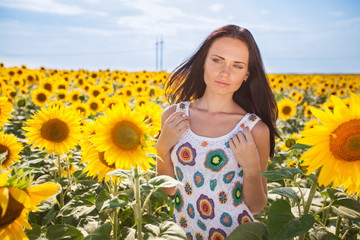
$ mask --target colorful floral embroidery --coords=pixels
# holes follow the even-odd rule
[[[184,165],[189,165],[191,166],[195,165],[196,151],[191,145],[191,144],[187,142],[183,144],[178,148],[176,153],[178,158],[179,162]]]
[[[175,205],[176,210],[179,212],[181,212],[182,208],[184,204],[182,195],[181,194],[179,189],[177,189],[175,193],[174,199]]]
[[[199,232],[198,231],[195,235],[195,239],[198,240],[204,240],[204,236]]]
[[[184,110],[186,105],[184,103],[180,103],[179,106],[180,109]]]
[[[245,126],[245,124],[243,122],[241,125],[240,123],[240,128],[244,128]]]
[[[229,183],[234,179],[235,175],[235,171],[231,171],[227,173],[226,173],[223,178],[223,181],[228,184]]]
[[[176,175],[178,180],[181,181],[182,181],[184,176],[182,171],[177,165],[176,170]]]
[[[190,218],[194,219],[195,215],[195,210],[193,205],[192,204],[188,204],[187,211],[188,214]]]
[[[181,217],[179,221],[180,226],[183,228],[187,228],[188,227],[188,223],[185,217]]]
[[[189,232],[187,232],[186,235],[186,240],[193,240],[193,237],[191,233]]]
[[[249,121],[254,122],[257,118],[257,116],[253,114],[251,114],[248,118]]]
[[[206,159],[204,163],[204,166],[214,172],[219,172],[228,162],[229,161],[227,156],[225,152],[221,149],[216,149],[218,150],[213,150],[208,152],[206,156]]]
[[[221,229],[219,229],[211,228],[209,232],[209,238],[207,239],[212,240],[224,240],[226,238],[227,234]]]
[[[207,147],[208,146],[208,142],[207,141],[203,141],[201,144],[202,147]]]
[[[226,148],[230,148],[230,145],[228,140],[226,143],[225,141],[225,144]]]
[[[217,180],[216,179],[212,179],[211,181],[210,179],[210,187],[211,191],[215,191],[213,190],[215,189],[217,184]]]
[[[192,188],[189,182],[186,182],[185,187],[184,185],[185,191],[187,194],[187,195],[191,195],[192,193]]]
[[[233,201],[233,205],[236,206],[240,205],[242,202],[242,184],[240,182],[236,182],[234,185],[232,192]]]
[[[239,214],[238,218],[238,222],[239,224],[243,224],[249,222],[253,222],[253,220],[250,215],[245,209],[241,214]]]
[[[222,204],[226,204],[226,203],[228,199],[227,195],[225,191],[221,191],[220,193],[219,191],[218,198],[220,203]]]
[[[198,170],[194,175],[194,180],[195,186],[199,188],[200,187],[204,184],[204,177]]]
[[[201,229],[204,231],[208,230],[207,229],[206,225],[200,220],[198,220],[197,224],[200,228]]]
[[[243,177],[243,170],[241,168],[241,171],[237,174],[241,177]]]
[[[198,200],[197,201],[197,209],[200,215],[203,219],[213,219],[215,215],[214,212],[214,201],[206,196],[206,195],[201,194]]]
[[[230,227],[232,224],[232,219],[231,215],[225,212],[221,215],[220,220],[221,224],[222,224],[226,227]]]

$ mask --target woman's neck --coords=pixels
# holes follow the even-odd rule
[[[210,114],[221,113],[232,113],[239,112],[239,107],[232,98],[232,96],[219,96],[221,95],[210,96],[205,92],[203,96],[200,98],[194,101],[193,106],[193,108],[199,110],[204,111],[206,111]]]

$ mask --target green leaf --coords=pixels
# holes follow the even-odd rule
[[[39,238],[41,234],[41,226],[36,224],[31,224],[32,228],[31,230],[27,229],[25,229],[25,232],[27,236],[29,239],[30,240],[35,240]]]
[[[57,224],[49,227],[48,228],[46,234],[47,239],[50,240],[60,240],[64,239],[69,240],[79,240],[83,239],[83,235],[80,230],[70,225],[68,225]]]
[[[334,212],[336,215],[355,221],[360,221],[360,203],[357,201],[351,198],[342,198],[344,199],[339,199],[334,201],[332,204],[331,208]]]
[[[299,197],[291,187],[282,187],[278,188],[275,188],[271,190],[271,193],[275,193],[288,198],[292,199],[297,203],[299,203],[301,199]]]
[[[260,172],[264,177],[271,181],[278,181],[286,178],[293,179],[295,176],[296,175],[300,173],[303,173],[302,170],[301,170],[297,168],[293,168],[285,167],[286,168],[281,168],[276,170],[272,170],[263,172]]]
[[[248,222],[237,227],[226,239],[227,240],[250,240],[248,239],[255,240],[267,240],[268,238],[268,229],[266,225],[264,223],[260,222]]]
[[[291,212],[291,208],[289,203],[285,200],[277,200],[270,206],[269,213],[269,219],[268,217],[269,222],[268,227],[269,225],[269,235],[271,240],[284,240],[295,237],[307,232],[314,224],[314,217],[310,214],[306,214],[299,218],[295,218]]]
[[[179,181],[169,176],[165,175],[159,175],[161,176],[157,176],[149,180],[148,184],[155,188],[169,187],[173,187],[180,183],[179,182]]]
[[[106,200],[110,200],[111,198],[109,193],[107,189],[105,189],[101,191],[97,196],[95,200],[95,205],[97,210],[100,211],[100,209],[101,209],[103,205]]]
[[[304,149],[306,150],[312,147],[313,146],[297,143],[290,147],[290,150],[299,149]]]
[[[102,207],[100,211],[103,211],[109,209],[120,208],[125,206],[129,204],[129,202],[125,200],[120,199],[116,197],[110,200],[107,200],[104,202]]]
[[[110,236],[112,228],[112,227],[111,223],[106,223],[102,225],[97,229],[84,238],[84,240],[111,240],[112,238]]]
[[[106,174],[122,178],[128,178],[132,176],[134,172],[133,170],[115,169],[117,170],[115,170],[111,171]]]
[[[157,225],[151,224],[147,224],[144,226],[146,230],[144,237],[144,239],[162,239],[177,240],[181,240],[186,238],[185,232],[175,223],[171,221],[165,221]]]

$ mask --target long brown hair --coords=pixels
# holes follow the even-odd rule
[[[181,64],[171,73],[169,78],[165,85],[165,93],[170,103],[177,103],[183,101],[188,101],[197,99],[203,96],[206,86],[204,79],[204,70],[203,68],[208,51],[215,40],[222,37],[229,37],[240,40],[247,44],[249,51],[249,76],[247,80],[243,82],[240,88],[234,93],[233,98],[236,103],[248,112],[254,113],[259,116],[268,127],[270,131],[270,157],[273,157],[275,145],[275,136],[279,136],[276,127],[276,120],[278,116],[277,104],[273,93],[270,88],[259,49],[251,33],[247,29],[234,25],[226,25],[215,30],[206,38],[195,53],[188,59]]]

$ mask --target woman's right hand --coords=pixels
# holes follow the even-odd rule
[[[163,120],[161,132],[157,142],[157,149],[159,153],[169,153],[171,149],[178,141],[185,131],[189,129],[190,126],[189,121],[189,117],[187,116],[182,112],[174,112],[170,114],[170,116],[165,120],[164,118]]]

